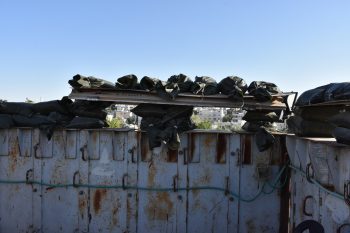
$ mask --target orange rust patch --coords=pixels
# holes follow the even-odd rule
[[[118,221],[118,212],[121,207],[120,201],[118,200],[117,200],[114,205],[112,211],[112,225],[115,226],[117,225]]]
[[[242,135],[241,138],[241,147],[243,151],[243,164],[251,164],[252,161],[251,156],[251,135]]]
[[[154,178],[155,180],[156,171],[156,167],[155,167],[153,162],[151,162],[149,167],[148,178],[148,185],[149,187],[153,187],[155,183],[155,182]]]
[[[148,219],[153,220],[161,220],[166,221],[170,218],[169,217],[173,215],[173,205],[174,205],[170,199],[169,193],[157,193],[155,197],[150,198],[149,203],[146,210],[148,218]]]
[[[103,199],[106,195],[106,189],[99,189],[95,191],[93,203],[95,213],[98,214],[100,211],[101,207],[101,203]]]
[[[212,138],[213,135],[212,134],[209,134],[205,135],[205,138],[204,143],[205,147],[209,148],[210,146],[211,148]]]
[[[87,205],[86,198],[79,198],[79,211],[82,218],[84,218],[84,213]]]
[[[18,141],[16,140],[9,140],[9,167],[11,172],[14,172],[16,168],[17,163],[19,154],[19,148]]]
[[[168,149],[167,153],[168,157],[168,162],[177,162],[178,160],[178,151],[176,150],[172,150]]]
[[[222,164],[224,164],[226,161],[226,148],[227,144],[226,135],[224,134],[218,134],[217,142],[216,155],[216,162]]]

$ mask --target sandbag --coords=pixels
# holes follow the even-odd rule
[[[249,94],[254,96],[255,99],[262,102],[267,101],[271,101],[272,99],[272,94],[276,94],[281,93],[280,89],[273,83],[262,81],[254,81],[249,85],[248,90],[248,92]]]
[[[327,89],[329,86],[330,85],[325,85],[303,92],[297,100],[295,104],[295,106],[304,106],[312,104],[320,103],[324,102],[324,94]]]
[[[223,94],[228,95],[230,99],[237,100],[242,100],[243,98],[243,96],[247,89],[247,85],[245,81],[243,79],[236,76],[229,76],[225,78],[218,83],[218,91],[222,93]]]
[[[350,112],[342,112],[344,113],[340,113],[331,117],[329,120],[330,123],[338,127],[346,128],[350,129]]]
[[[108,107],[112,104],[114,103],[110,102],[106,102],[98,101],[99,102],[80,100],[76,100],[74,103],[69,106],[70,113],[76,116],[92,118],[97,118],[102,120],[106,120],[107,113],[104,109]]]
[[[135,114],[142,117],[141,125],[140,126],[141,130],[145,130],[148,134],[149,145],[150,149],[160,146],[162,142],[166,144],[169,149],[173,150],[178,149],[180,141],[178,134],[179,133],[190,130],[195,128],[195,126],[190,118],[193,112],[193,107],[188,106],[166,105],[141,104],[132,110]]]
[[[255,132],[259,131],[261,127],[267,128],[272,130],[274,129],[273,125],[269,122],[263,121],[253,121],[251,122],[245,122],[243,126],[242,127],[243,130],[250,132]]]
[[[255,135],[255,139],[258,150],[261,152],[265,151],[270,148],[274,144],[275,140],[274,136],[265,129],[264,128],[260,128]]]
[[[333,116],[345,111],[350,111],[350,107],[342,106],[306,106],[304,107],[297,107],[293,110],[294,114],[299,116],[305,120],[314,121],[327,121]]]
[[[39,115],[35,114],[37,115],[33,115],[30,117],[28,117],[20,115],[13,115],[12,117],[14,122],[16,126],[21,127],[32,127],[37,128],[41,126],[48,125],[55,125],[55,121],[52,120],[48,117],[43,115]]]
[[[320,103],[339,100],[350,100],[350,82],[344,82],[342,83],[332,83],[325,85],[306,91],[300,96],[296,102],[295,106],[306,106],[312,104]]]
[[[77,74],[70,80],[68,82],[74,89],[85,88],[102,88],[115,89],[115,85],[111,82],[98,78],[96,78],[92,76],[86,77],[82,75],[78,74]]]
[[[15,126],[15,124],[13,120],[11,115],[5,114],[0,114],[0,129],[7,129]]]
[[[324,102],[332,101],[337,100],[350,100],[350,82],[344,82],[342,83],[331,83],[325,91],[324,96]]]
[[[180,73],[179,75],[174,75],[170,77],[167,81],[166,88],[170,88],[172,89],[176,87],[174,86],[178,86],[179,87],[179,91],[183,93],[184,92],[190,92],[193,85],[193,81],[187,76],[183,74]]]
[[[252,122],[253,121],[261,121],[274,122],[278,122],[279,120],[279,116],[274,112],[256,111],[247,111],[247,112],[243,117],[242,119],[246,121]]]
[[[332,135],[336,140],[339,143],[343,144],[350,145],[350,130],[349,128],[337,127],[333,130]]]
[[[133,74],[128,74],[130,75],[121,76],[123,77],[118,78],[116,85],[117,88],[120,89],[138,89],[138,81],[137,76]]]
[[[33,105],[28,103],[16,102],[12,102],[0,101],[0,113],[5,114],[17,114],[28,117],[32,116],[34,114],[33,109]]]
[[[52,112],[56,112],[67,115],[69,114],[69,110],[67,105],[74,103],[66,97],[62,97],[64,98],[61,100],[56,100],[44,102],[40,102],[38,103],[32,104],[32,108],[34,112],[39,114],[46,115],[50,114]]]
[[[332,132],[335,127],[331,124],[327,122],[317,121],[311,121],[305,120],[298,116],[292,116],[287,120],[288,130],[298,136],[305,137],[332,137]]]
[[[158,117],[160,118],[167,113],[168,105],[147,104],[140,104],[131,110],[135,115],[142,117]]]
[[[192,85],[191,92],[195,94],[204,95],[213,95],[218,93],[217,84],[217,83],[213,78],[205,76],[201,76],[201,77],[196,76],[194,84]]]
[[[66,115],[56,112],[51,112],[48,116],[49,119],[55,122],[55,125],[60,126],[64,126],[68,124],[69,124],[69,123],[74,117],[70,115]]]
[[[83,129],[104,128],[103,127],[106,125],[104,121],[101,120],[96,118],[82,117],[75,117],[67,126],[66,124],[66,128]]]
[[[158,82],[162,82],[160,80],[156,78],[152,78],[147,76],[144,76],[140,81],[140,88],[143,90],[151,91],[155,90],[156,85]]]

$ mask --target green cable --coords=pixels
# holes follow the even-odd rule
[[[333,192],[323,187],[318,181],[313,178],[311,178],[312,183],[322,190],[330,195],[331,195],[339,199],[344,200],[344,199],[343,195],[340,194],[336,192]],[[293,165],[289,165],[289,167],[296,171],[300,173],[305,177],[306,177],[306,173],[302,170],[298,168]]]
[[[105,185],[83,184],[51,184],[40,181],[28,181],[4,180],[0,180],[0,184],[33,184],[43,186],[50,188],[59,188],[78,187],[100,189],[115,189],[136,190],[145,191],[164,192],[168,192],[175,190],[172,188],[159,188],[143,187],[133,186],[111,185]],[[254,201],[259,198],[261,194],[270,194],[277,189],[284,186],[284,185],[279,186],[275,185],[280,181],[281,176],[283,172],[287,166],[284,166],[277,175],[273,184],[269,184],[272,189],[268,192],[264,191],[265,185],[269,182],[265,182],[257,193],[253,197],[249,198],[244,198],[237,194],[231,191],[229,191],[223,188],[208,186],[202,186],[181,188],[177,188],[176,191],[184,191],[205,190],[210,190],[217,191],[226,192],[233,197],[234,197],[240,201],[247,202],[249,203]]]

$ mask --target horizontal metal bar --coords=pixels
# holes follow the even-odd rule
[[[154,92],[135,90],[123,90],[89,89],[79,89],[79,91],[74,89],[68,97],[72,99],[95,101],[109,101],[122,104],[136,105],[141,103],[158,104],[167,104],[182,105],[200,107],[220,107],[252,109],[281,110],[286,109],[286,105],[283,102],[283,97],[294,93],[283,93],[279,95],[273,95],[273,101],[259,102],[255,100],[253,96],[244,96],[243,101],[234,101],[230,99],[225,95],[214,95],[206,96],[180,93],[173,101],[167,101],[162,99]]]

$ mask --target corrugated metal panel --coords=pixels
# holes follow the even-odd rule
[[[292,195],[291,200],[291,220],[292,226],[296,226],[303,221],[308,219],[312,219],[321,223],[325,229],[325,232],[347,232],[350,228],[347,226],[350,222],[350,209],[343,199],[342,196],[344,192],[344,185],[350,177],[350,170],[349,147],[338,144],[332,139],[322,139],[322,140],[306,138],[300,138],[292,136],[287,136],[287,142],[288,152],[293,165],[304,172],[308,171],[311,182],[308,180],[306,175],[294,169],[291,174],[291,191]],[[312,178],[321,185],[312,184]]]
[[[276,176],[280,165],[282,150],[279,143],[269,151],[262,153],[257,151],[254,136],[216,132],[200,132],[194,131],[181,135],[181,148],[177,151],[168,151],[165,145],[150,152],[148,146],[147,135],[140,132],[117,130],[57,130],[49,142],[40,130],[26,129],[0,130],[0,181],[36,180],[37,184],[0,184],[0,232],[180,232],[279,232],[280,200],[278,192],[261,196],[251,203],[246,203],[228,194],[230,190],[243,198],[248,199],[261,190],[266,173],[270,180]],[[284,136],[276,136],[278,140]]]

